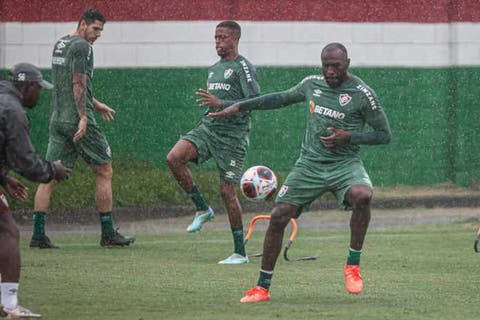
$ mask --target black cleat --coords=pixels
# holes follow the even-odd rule
[[[106,236],[102,235],[101,239],[100,244],[103,247],[110,247],[121,246],[121,247],[125,246],[129,246],[130,244],[135,242],[135,238],[133,237],[126,237],[122,235],[116,230],[114,235],[112,236]]]
[[[50,249],[58,249],[59,247],[53,244],[49,238],[48,236],[44,235],[43,237],[37,238],[32,237],[31,241],[30,242],[30,248]]]

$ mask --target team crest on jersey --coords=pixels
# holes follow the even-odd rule
[[[233,70],[232,69],[228,69],[224,71],[224,79],[227,79],[233,74]]]
[[[319,89],[314,89],[312,95],[318,97],[320,97],[322,93],[323,92]]]
[[[288,186],[284,185],[283,184],[278,194],[278,197],[283,197],[286,193],[288,190]]]
[[[342,107],[346,105],[351,101],[352,97],[347,94],[343,93],[345,94],[340,94],[339,97],[339,102]]]
[[[210,79],[214,74],[214,73],[212,70],[210,73],[209,71],[208,79]]]

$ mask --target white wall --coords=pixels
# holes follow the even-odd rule
[[[264,22],[240,21],[243,33],[239,51],[257,66],[302,66],[319,65],[321,48],[329,42],[343,42],[349,51],[353,66],[401,66],[432,67],[454,65],[480,65],[480,23],[431,24],[395,23],[345,23],[323,22]],[[216,21],[150,21],[148,22],[107,22],[101,38],[94,44],[95,62],[96,67],[165,67],[208,66],[217,60],[213,37]],[[49,67],[52,47],[56,40],[63,35],[74,31],[77,22],[61,23],[25,23],[9,22],[0,24],[0,68],[7,68],[20,61],[27,61],[42,67]]]

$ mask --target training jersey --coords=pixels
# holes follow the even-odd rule
[[[216,97],[222,100],[223,106],[220,110],[238,100],[259,95],[260,89],[256,75],[256,71],[252,64],[240,54],[236,59],[228,61],[219,61],[207,69],[207,90]],[[203,124],[216,133],[224,137],[241,138],[247,136],[250,129],[250,111],[239,113],[231,117],[223,118],[212,118],[205,116],[201,119]],[[218,108],[208,108],[206,113],[218,111]]]
[[[375,144],[388,143],[391,134],[387,118],[373,90],[359,78],[353,75],[338,88],[333,88],[329,86],[322,75],[313,75],[305,78],[298,84],[287,91],[265,95],[254,99],[250,99],[240,103],[240,110],[265,109],[273,109],[304,101],[307,107],[307,125],[301,149],[301,158],[312,161],[325,162],[337,161],[358,156],[360,144]],[[330,135],[329,126],[342,129],[351,132],[351,137],[349,142],[340,147],[326,148],[319,137]],[[364,132],[366,123],[375,130]]]
[[[74,98],[72,79],[74,73],[87,74],[86,84],[87,89],[86,98],[86,102],[87,106],[86,111],[88,120],[88,124],[96,124],[93,107],[93,97],[92,88],[93,68],[94,62],[92,46],[84,39],[78,36],[67,35],[58,40],[54,46],[52,58],[52,79],[54,86],[52,97],[52,121],[68,123],[78,123],[79,117]]]

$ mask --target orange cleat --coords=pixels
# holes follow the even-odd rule
[[[348,292],[352,294],[358,294],[362,291],[363,287],[363,281],[360,272],[360,266],[358,265],[345,265],[344,267],[344,271],[345,285]]]
[[[256,302],[269,301],[270,299],[270,295],[268,290],[260,286],[254,286],[253,288],[245,292],[245,296],[241,299],[240,300],[241,303],[247,303]]]

